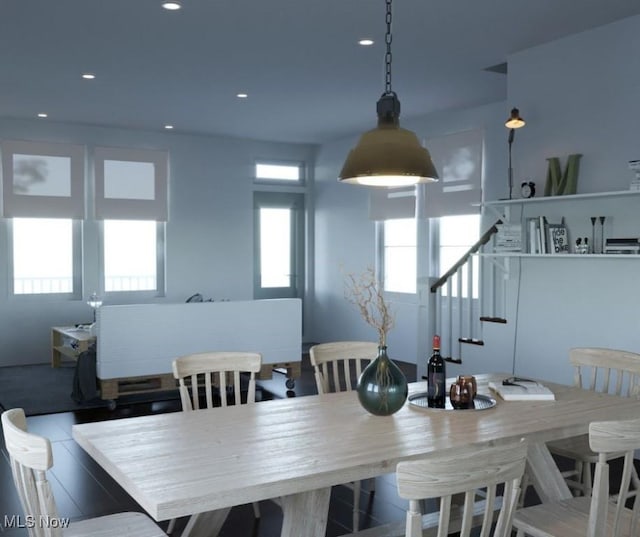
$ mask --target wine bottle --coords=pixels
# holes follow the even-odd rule
[[[432,408],[445,408],[446,394],[446,378],[445,363],[440,353],[440,335],[433,335],[433,353],[429,359],[427,367],[428,390],[427,399],[428,406]]]

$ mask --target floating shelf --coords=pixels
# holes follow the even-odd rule
[[[627,190],[625,191],[616,191],[580,194],[556,196],[548,196],[528,198],[524,198],[487,201],[479,205],[490,206],[499,206],[550,202],[594,199],[610,197],[612,198],[619,197],[627,197],[640,196],[640,190]]]
[[[546,258],[559,258],[602,259],[640,259],[640,254],[537,254],[518,252],[497,252],[495,253],[483,253],[473,254],[482,257],[500,257],[504,258],[511,257]]]

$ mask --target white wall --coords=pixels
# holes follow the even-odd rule
[[[509,58],[508,92],[510,105],[518,106],[528,125],[517,133],[516,184],[526,177],[533,178],[541,193],[546,175],[546,157],[559,156],[563,166],[569,153],[583,153],[577,191],[582,193],[628,189],[632,175],[626,161],[640,158],[639,130],[640,126],[640,17],[637,16],[516,54]],[[518,374],[539,376],[571,383],[571,372],[567,362],[568,349],[573,346],[600,346],[640,351],[639,315],[640,289],[638,282],[639,259],[603,260],[571,259],[565,260],[535,259],[523,260],[522,265],[515,365]],[[640,236],[640,199],[584,201],[535,207],[539,214],[569,215],[569,231],[575,236],[591,236],[590,216],[607,216],[605,235]],[[510,300],[514,309],[518,290],[514,280]]]
[[[41,122],[3,120],[0,126],[0,138],[95,145],[167,149],[170,155],[170,219],[166,226],[166,298],[155,300],[161,302],[181,302],[196,291],[215,299],[253,299],[253,164],[257,158],[313,161],[314,147],[306,145],[282,144],[225,138],[111,129]],[[1,220],[0,228],[0,365],[41,363],[49,361],[50,327],[91,321],[91,310],[85,303],[87,296],[98,287],[97,224],[90,220],[85,224],[83,237],[85,265],[84,300],[76,301],[30,297],[8,298],[7,245],[6,220]],[[114,303],[107,298],[105,303]]]

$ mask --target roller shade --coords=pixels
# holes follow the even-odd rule
[[[3,216],[7,218],[20,217],[85,219],[84,167],[85,147],[78,145],[20,141],[2,141],[0,145],[2,156],[2,170]]]
[[[168,155],[166,151],[135,149],[97,147],[94,151],[95,183],[95,219],[118,219],[168,221]]]
[[[424,201],[425,205],[425,217],[429,218],[452,215],[472,214],[480,212],[479,204],[482,198],[483,154],[483,130],[468,130],[437,138],[428,139],[425,144],[429,149],[436,167],[440,176],[439,182],[427,185]]]
[[[415,186],[392,189],[371,189],[369,201],[369,218],[372,220],[384,220],[406,218],[413,218],[415,215],[416,203]]]

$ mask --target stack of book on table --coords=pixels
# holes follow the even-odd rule
[[[509,401],[548,400],[555,400],[555,395],[549,388],[535,381],[516,378],[504,380],[508,384],[497,382],[489,382],[489,388],[500,396],[504,401]]]
[[[640,254],[640,238],[607,238],[605,244],[603,253],[608,254]]]

